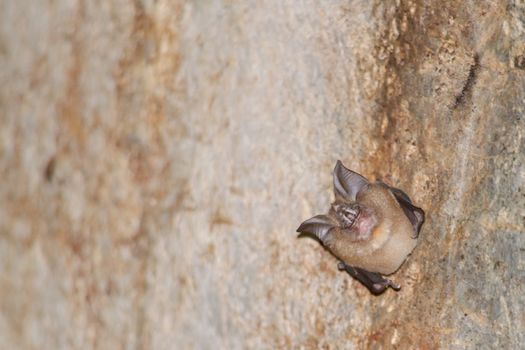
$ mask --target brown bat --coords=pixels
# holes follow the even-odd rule
[[[397,291],[401,287],[383,276],[395,273],[415,247],[425,215],[423,210],[413,205],[407,194],[380,181],[372,183],[362,176],[344,167],[341,161],[337,161],[333,175],[335,198],[327,215],[318,215],[302,223],[297,230],[297,232],[315,235],[329,251],[340,260],[338,268],[347,272],[362,283],[374,294],[380,294],[390,287]]]

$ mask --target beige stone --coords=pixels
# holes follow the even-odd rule
[[[0,220],[0,349],[87,349],[150,348],[154,349],[375,348],[519,348],[525,341],[525,139],[525,22],[523,1],[266,1],[100,1],[60,0],[44,2],[0,0]],[[337,159],[369,178],[380,178],[403,189],[428,213],[417,248],[393,279],[404,287],[398,294],[390,290],[378,298],[336,268],[336,260],[314,240],[297,238],[295,230],[301,221],[326,209],[332,199],[331,171]]]

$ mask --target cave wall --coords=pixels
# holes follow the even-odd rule
[[[0,175],[0,348],[196,348],[517,348],[525,342],[525,123],[525,4],[521,1],[335,1],[261,2],[135,0],[29,2],[0,1]],[[403,189],[428,213],[417,249],[393,279],[404,287],[377,297],[336,268],[336,260],[315,241],[296,237],[295,229],[302,220],[325,210],[332,198],[331,171],[337,159],[369,178],[380,178]]]

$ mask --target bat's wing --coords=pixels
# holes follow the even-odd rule
[[[390,190],[394,196],[407,217],[411,223],[414,229],[414,233],[413,237],[418,238],[421,227],[425,220],[425,212],[420,208],[413,205],[412,202],[407,194],[401,190],[393,187],[388,186]]]
[[[352,277],[356,279],[369,289],[371,293],[377,295],[381,294],[389,287],[397,291],[400,291],[400,286],[396,284],[390,280],[383,277],[378,273],[370,272],[360,268],[351,266],[344,263],[343,261],[338,264],[338,269],[347,271]]]

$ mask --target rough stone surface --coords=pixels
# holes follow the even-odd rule
[[[354,349],[519,348],[525,343],[525,3],[521,1],[298,1],[104,1],[60,0],[45,2],[2,0],[0,4],[0,176],[0,349],[145,348],[165,349],[312,348]],[[336,269],[336,260],[311,239],[298,239],[294,230],[302,220],[325,209],[331,198],[331,171],[337,159],[368,177],[381,178],[404,189],[428,213],[421,241],[411,258],[393,277],[404,289],[377,297]]]

